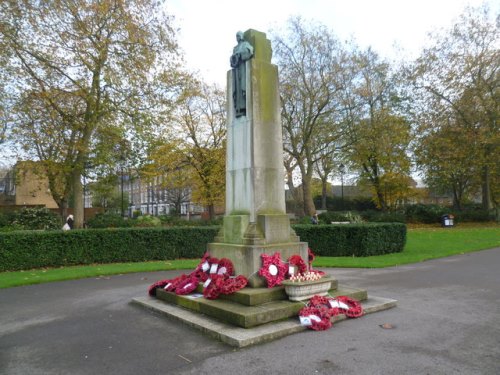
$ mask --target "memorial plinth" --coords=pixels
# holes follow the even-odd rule
[[[272,52],[270,42],[264,33],[248,29],[243,38],[251,44],[254,53],[252,58],[244,62],[246,75],[245,91],[243,95],[246,104],[245,115],[241,115],[241,108],[236,113],[234,98],[243,96],[233,95],[236,69],[229,70],[227,77],[227,140],[226,171],[226,212],[223,228],[214,243],[208,244],[208,250],[212,257],[231,259],[235,267],[235,273],[248,277],[251,288],[265,286],[265,280],[258,276],[257,272],[261,266],[261,253],[271,254],[278,251],[284,261],[296,254],[307,260],[307,243],[301,242],[290,226],[285,204],[283,151],[277,66],[271,64]]]

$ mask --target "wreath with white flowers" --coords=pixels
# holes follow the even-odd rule
[[[200,282],[204,283],[203,295],[209,299],[215,299],[221,294],[231,294],[243,288],[247,285],[248,281],[245,276],[240,275],[234,278],[234,266],[230,259],[224,258],[218,259],[210,256],[207,251],[203,256],[195,270],[188,275],[184,274],[172,279],[161,280],[151,285],[148,289],[148,294],[155,297],[157,288],[162,288],[166,291],[181,295],[185,295],[191,293],[196,289]]]
[[[311,298],[306,306],[300,310],[299,315],[302,324],[313,330],[324,330],[331,327],[331,318],[340,314],[344,314],[349,318],[356,318],[363,315],[363,309],[360,303],[354,299],[346,296],[339,296],[335,298],[315,295]]]
[[[176,287],[175,292],[177,295],[186,295],[194,291],[197,287],[199,283],[197,278],[193,275],[190,276],[179,283],[178,283]]]
[[[281,256],[279,252],[275,252],[273,255],[261,254],[262,263],[262,267],[258,271],[259,275],[264,277],[266,280],[268,288],[275,287],[273,286],[281,285],[281,283],[285,278],[288,269],[286,264],[281,261]]]

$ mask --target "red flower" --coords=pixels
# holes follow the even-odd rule
[[[186,279],[188,278],[188,276],[184,274],[181,275],[171,280],[171,282],[164,287],[165,290],[171,292],[175,292],[176,289],[178,285]]]
[[[325,308],[311,307],[307,306],[300,310],[299,315],[300,316],[309,318],[311,323],[308,327],[311,329],[319,331],[320,330],[324,330],[329,329],[332,325],[331,320],[331,316],[329,312],[329,309]]]
[[[161,280],[156,282],[149,287],[148,290],[148,294],[151,296],[156,296],[156,289],[158,288],[162,288],[170,282],[172,280],[166,279],[165,280]]]
[[[209,284],[204,288],[203,293],[204,297],[208,299],[217,299],[219,295],[224,284],[224,276],[215,274],[211,277],[210,281],[211,280]]]
[[[343,313],[349,318],[355,318],[359,317],[363,315],[363,309],[360,303],[356,300],[352,298],[345,296],[340,296],[334,299],[345,304],[350,308],[347,310],[343,309]]]
[[[292,255],[289,259],[288,261],[289,265],[297,266],[298,268],[298,273],[301,274],[306,272],[307,270],[307,266],[303,259],[298,255]]]
[[[225,258],[221,258],[218,263],[219,265],[217,272],[217,274],[222,275],[234,276],[234,268],[233,264],[230,259]]]
[[[238,276],[234,278],[227,278],[225,279],[223,284],[220,289],[220,293],[226,295],[232,294],[242,289],[247,285],[248,281],[245,276],[241,275]]]
[[[191,276],[178,283],[176,287],[175,292],[177,295],[185,295],[190,293],[195,290],[199,283],[197,278],[193,276]]]
[[[287,268],[286,264],[281,261],[280,254],[279,252],[275,252],[274,255],[262,254],[261,255],[263,265],[259,270],[259,275],[263,276],[266,280],[269,288],[273,287],[277,285],[281,285],[281,283],[284,279],[287,272]]]

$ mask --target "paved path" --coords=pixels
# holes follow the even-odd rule
[[[241,374],[447,374],[500,374],[500,248],[411,265],[377,270],[333,269],[327,270],[344,284],[366,289],[374,295],[397,299],[399,307],[356,319],[337,323],[332,329],[322,332],[307,331],[261,345],[238,350],[205,337],[197,331],[130,304],[130,299],[145,293],[149,284],[159,279],[175,275],[180,272],[155,272],[61,282],[0,290],[0,374],[36,375],[41,374]],[[381,329],[383,323],[394,325],[395,329]]]

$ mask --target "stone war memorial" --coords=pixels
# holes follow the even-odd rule
[[[227,74],[227,143],[226,166],[226,212],[222,228],[194,271],[170,280],[160,280],[150,287],[148,296],[134,297],[133,302],[199,329],[204,333],[233,346],[242,347],[268,341],[310,328],[320,330],[329,328],[332,322],[394,307],[397,301],[369,296],[367,291],[341,286],[333,276],[311,269],[310,256],[307,243],[301,241],[292,229],[285,205],[283,151],[279,91],[278,67],[271,63],[272,47],[265,33],[250,29],[236,34],[237,43],[229,60],[230,69]]]

